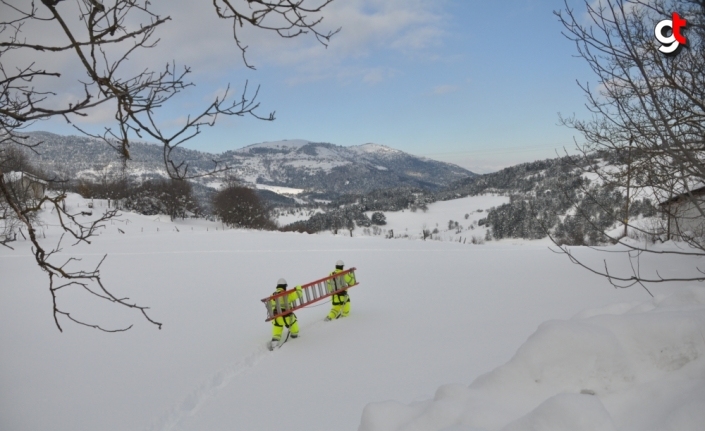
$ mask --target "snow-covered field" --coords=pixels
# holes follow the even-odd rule
[[[640,287],[619,290],[549,250],[545,243],[507,242],[476,245],[453,242],[287,233],[222,230],[219,224],[192,220],[171,222],[167,219],[125,213],[89,245],[65,246],[64,253],[80,257],[87,266],[109,254],[101,269],[105,283],[114,293],[151,307],[151,316],[165,325],[160,331],[135,312],[106,304],[76,289],[61,293],[58,303],[77,317],[113,328],[135,323],[130,332],[107,334],[62,320],[63,334],[54,326],[46,277],[35,266],[26,241],[14,242],[15,251],[0,247],[0,429],[16,431],[135,430],[404,430],[408,431],[547,430],[702,430],[705,420],[705,289],[700,285],[650,286],[654,300]],[[355,267],[360,285],[351,290],[352,312],[349,318],[323,323],[329,304],[298,311],[302,336],[271,353],[264,348],[271,331],[260,299],[271,293],[279,276],[295,285],[326,276],[338,258]],[[490,203],[470,201],[432,204],[422,222],[423,212],[387,214],[390,228],[418,230],[417,223],[447,223]],[[596,266],[606,257],[615,271],[628,271],[627,262],[583,248],[573,251]],[[678,274],[692,273],[696,260],[662,261],[657,269]],[[56,226],[47,226],[41,234],[51,244],[60,235]],[[642,269],[657,266],[645,256]]]
[[[487,228],[479,225],[479,220],[486,217],[489,209],[509,202],[509,198],[505,196],[489,195],[481,195],[446,201],[440,201],[429,205],[429,210],[425,211],[418,209],[416,211],[406,210],[395,212],[384,212],[386,219],[386,224],[378,227],[376,231],[373,226],[366,228],[357,227],[353,232],[353,236],[379,236],[386,237],[391,232],[392,236],[413,239],[423,238],[422,230],[429,230],[432,234],[427,240],[446,241],[459,241],[466,244],[474,238],[484,240]],[[275,219],[280,227],[301,220],[307,220],[311,215],[322,210],[309,211],[304,209],[292,214],[280,214]],[[375,211],[368,211],[366,216],[371,217]],[[456,222],[453,227],[449,227],[449,221]],[[349,235],[348,231],[343,230],[341,234]],[[321,235],[330,234],[325,232]]]
[[[395,237],[404,236],[414,239],[423,237],[422,231],[426,229],[432,233],[431,240],[448,241],[458,241],[466,243],[474,237],[478,239],[484,239],[487,228],[478,225],[478,221],[486,217],[489,209],[509,202],[509,198],[505,196],[489,195],[466,197],[448,201],[440,201],[429,205],[429,209],[425,211],[419,209],[415,211],[406,210],[397,212],[385,212],[386,225],[382,226],[382,235],[386,234],[391,228]],[[366,235],[363,229],[357,229],[353,235]],[[449,227],[451,221],[458,224]],[[374,212],[369,212],[369,217]]]

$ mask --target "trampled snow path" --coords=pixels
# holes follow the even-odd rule
[[[231,381],[240,375],[248,372],[251,368],[256,366],[271,353],[264,346],[247,357],[218,371],[188,394],[183,401],[170,409],[152,424],[148,429],[155,431],[168,431],[179,429],[180,424],[186,419],[196,415],[201,407],[211,399],[217,396],[218,392],[224,387],[231,383]]]
[[[218,396],[220,390],[233,383],[239,376],[248,374],[255,367],[271,358],[278,350],[272,351],[267,349],[264,343],[248,356],[215,372],[212,376],[203,382],[184,398],[184,400],[171,408],[148,427],[148,431],[167,431],[178,430],[181,424],[198,413],[199,409],[209,401]],[[313,327],[323,324],[321,320],[301,327],[302,332],[309,332]],[[331,301],[327,301],[316,306],[326,305]]]

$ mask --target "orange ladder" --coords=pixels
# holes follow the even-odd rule
[[[289,295],[296,292],[295,288],[275,294],[261,300],[264,304],[267,310],[267,317],[266,321],[270,321],[278,317],[283,316],[292,312],[350,288],[358,285],[354,272],[357,268],[352,268],[338,273],[300,286],[303,294],[291,303],[287,299]],[[345,275],[352,274],[354,283],[349,285],[345,282]]]

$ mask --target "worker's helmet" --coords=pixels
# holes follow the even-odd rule
[[[277,282],[277,286],[286,286],[287,284],[286,280],[284,278],[280,278]]]
[[[344,262],[342,260],[338,260],[336,263],[336,268],[338,269],[342,269],[344,266]]]

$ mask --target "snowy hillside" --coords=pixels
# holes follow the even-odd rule
[[[476,175],[458,166],[412,155],[378,144],[367,144],[356,146],[344,147],[327,143],[318,143],[300,140],[261,143],[248,146],[238,150],[223,153],[221,159],[233,166],[239,176],[252,183],[259,183],[341,193],[357,193],[402,185],[432,189],[437,189],[459,179]]]
[[[482,195],[446,201],[436,202],[430,205],[427,211],[420,210],[414,211],[409,210],[390,212],[385,213],[386,225],[382,226],[382,235],[394,230],[394,236],[402,236],[414,239],[423,238],[422,230],[428,230],[431,234],[428,240],[447,241],[458,241],[466,243],[474,238],[484,240],[488,227],[479,225],[479,221],[485,218],[489,209],[510,202],[507,196]],[[365,235],[365,229],[359,229],[354,233],[358,235]]]
[[[415,211],[407,210],[385,212],[386,224],[378,227],[358,228],[352,231],[352,236],[388,236],[414,239],[423,238],[423,230],[428,230],[431,234],[428,240],[447,241],[467,241],[473,238],[484,238],[488,227],[479,225],[479,221],[485,218],[489,209],[510,202],[507,196],[481,195],[433,203],[430,210],[424,211],[419,209]],[[301,220],[305,220],[322,211],[303,208],[284,210],[276,213],[276,222],[280,227]],[[367,211],[368,218],[372,216],[373,211]],[[451,228],[449,222],[455,222]],[[321,235],[327,234],[321,231]]]
[[[165,325],[160,331],[133,312],[108,305],[76,289],[62,292],[58,301],[75,316],[114,328],[135,323],[130,332],[106,334],[62,320],[63,334],[54,327],[46,276],[37,269],[26,241],[19,240],[0,252],[0,429],[13,431],[252,430],[467,431],[516,430],[701,430],[705,419],[705,293],[701,285],[651,286],[654,300],[638,287],[618,290],[548,249],[546,242],[490,242],[480,245],[447,240],[386,239],[382,236],[284,233],[224,230],[216,223],[123,213],[119,221],[109,223],[92,245],[65,246],[63,254],[82,258],[81,266],[96,263],[107,253],[101,272],[106,283],[115,293],[150,307],[151,316]],[[264,348],[271,332],[260,299],[270,294],[279,276],[296,285],[328,275],[339,258],[356,268],[360,285],[351,289],[351,317],[327,323],[322,321],[330,304],[300,310],[301,337],[270,353]],[[500,198],[482,196],[431,204],[427,212],[386,213],[389,228],[416,231],[424,224],[469,220]],[[607,258],[617,271],[628,271],[627,263],[582,247],[573,251],[595,265]],[[658,266],[645,258],[642,266],[672,273],[689,273],[696,262],[668,261]],[[41,240],[54,244],[61,233],[48,217]],[[80,210],[86,202],[73,195],[68,207]]]
[[[404,186],[418,187],[426,189],[439,189],[459,179],[476,176],[472,172],[455,165],[412,155],[378,144],[369,144],[347,147],[325,143],[318,143],[302,140],[286,140],[255,144],[219,154],[213,154],[177,147],[172,155],[175,161],[188,163],[190,173],[197,176],[214,169],[216,160],[219,167],[229,166],[233,175],[248,183],[307,190],[313,192],[328,193],[333,196],[344,193],[362,193],[377,189]],[[103,142],[84,136],[61,136],[46,132],[28,133],[30,143],[41,143],[37,153],[27,152],[30,162],[39,168],[64,178],[96,181],[120,173],[122,165],[115,150]],[[127,173],[131,178],[147,179],[166,176],[161,146],[142,142],[133,142],[130,147],[131,158],[127,165]],[[217,187],[222,179],[207,177],[195,180],[207,186]]]

